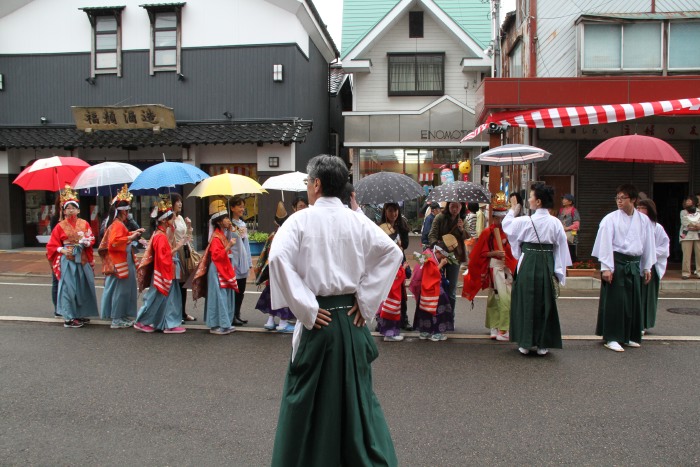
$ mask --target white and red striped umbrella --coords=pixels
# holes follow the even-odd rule
[[[555,128],[588,125],[613,123],[656,115],[679,115],[700,114],[700,98],[688,98],[673,100],[637,103],[585,106],[550,108],[525,111],[496,113],[490,116],[487,121],[465,136],[461,142],[473,139],[488,128],[489,123],[496,123],[503,126],[513,126],[531,128]]]

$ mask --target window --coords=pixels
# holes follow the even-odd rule
[[[409,14],[409,38],[424,38],[424,31],[423,12],[421,11],[410,11]]]
[[[669,61],[668,66],[669,70],[675,70],[700,69],[700,48],[696,45],[700,43],[700,22],[670,22],[669,41]]]
[[[516,45],[513,48],[511,53],[509,57],[510,64],[509,73],[509,77],[514,78],[523,77],[522,62],[522,41],[518,41]]]
[[[91,75],[94,78],[96,74],[116,74],[121,77],[121,13],[124,7],[119,7],[107,7],[81,8],[87,14],[92,26]]]
[[[660,71],[662,67],[662,26],[660,22],[645,22],[643,23],[615,24],[584,24],[583,43],[583,56],[582,71],[632,71],[647,70]]]
[[[388,91],[389,96],[409,95],[414,96],[440,96],[444,94],[444,53],[436,53],[400,54],[389,54]]]
[[[140,5],[148,11],[151,27],[151,35],[149,71],[151,75],[158,71],[172,71],[180,73],[181,69],[180,63],[181,47],[181,10],[185,3],[171,3],[167,4],[158,4]]]

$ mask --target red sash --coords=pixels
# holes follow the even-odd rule
[[[495,240],[493,237],[495,227],[492,225],[483,230],[469,257],[468,269],[468,273],[464,278],[462,296],[472,301],[477,293],[482,289],[491,288],[492,282],[489,267],[491,258],[487,257],[486,254],[496,249]],[[500,228],[502,246],[505,254],[505,266],[513,273],[517,267],[517,261],[513,256],[505,233]]]
[[[438,303],[440,292],[441,276],[436,259],[435,259],[432,253],[422,266],[421,293],[418,307],[424,311],[433,315],[437,314]]]

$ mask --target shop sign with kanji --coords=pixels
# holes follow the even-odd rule
[[[89,128],[96,130],[150,129],[157,127],[164,129],[175,129],[176,125],[173,109],[159,104],[150,105],[120,106],[89,107],[73,106],[71,109],[76,126],[78,130],[85,130]]]

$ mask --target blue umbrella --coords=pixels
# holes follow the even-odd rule
[[[139,194],[167,191],[173,186],[195,183],[210,177],[209,175],[193,165],[179,162],[162,162],[148,168],[138,175],[130,187],[130,191]]]

